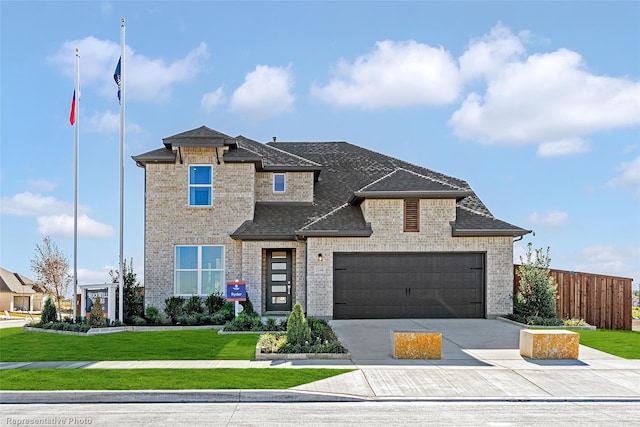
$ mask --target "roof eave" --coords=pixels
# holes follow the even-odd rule
[[[470,190],[460,190],[442,191],[437,190],[437,191],[355,191],[351,199],[360,198],[394,199],[418,198],[421,199],[460,199],[475,194]]]
[[[518,228],[510,229],[457,229],[452,226],[452,237],[477,237],[500,236],[505,236],[516,237],[523,236],[532,232],[532,230],[526,230]]]
[[[270,235],[256,234],[234,234],[230,234],[231,238],[238,241],[285,241],[296,240],[295,236],[290,234],[286,234],[278,235],[274,234]]]
[[[369,237],[373,234],[371,229],[365,230],[359,229],[357,230],[299,230],[295,232],[296,236],[303,237]]]

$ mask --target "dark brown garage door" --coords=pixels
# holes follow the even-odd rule
[[[335,253],[334,258],[334,319],[399,318],[483,318],[485,314],[485,254],[479,253]]]

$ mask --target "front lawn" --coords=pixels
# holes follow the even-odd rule
[[[601,329],[591,330],[569,329],[580,334],[580,344],[608,353],[627,359],[640,359],[640,331],[609,330]]]
[[[209,390],[232,389],[285,389],[320,380],[352,371],[351,369],[273,369],[266,368],[233,369],[221,368],[217,369],[13,369],[0,371],[0,390],[174,390],[205,389]]]
[[[219,335],[217,330],[213,329],[136,332],[126,332],[89,336],[82,336],[26,331],[20,328],[2,328],[0,332],[0,362],[43,361],[89,361],[150,360],[255,360],[255,350],[258,334],[227,334]]]

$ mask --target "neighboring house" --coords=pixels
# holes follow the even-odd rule
[[[488,318],[512,312],[513,262],[513,240],[531,232],[495,218],[465,181],[344,142],[272,142],[263,144],[241,136],[231,137],[204,126],[163,139],[164,147],[132,157],[145,171],[145,305],[163,309],[165,299],[172,296],[208,295],[213,292],[225,292],[226,281],[244,280],[254,307],[263,316],[289,313],[293,304],[300,302],[308,315],[327,318]]]
[[[43,304],[44,294],[36,283],[30,279],[17,273],[13,273],[5,269],[0,267],[0,312],[9,311],[26,311],[33,312],[42,310]]]

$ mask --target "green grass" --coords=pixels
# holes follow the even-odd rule
[[[166,390],[195,389],[285,389],[352,371],[351,369],[271,369],[267,368],[237,369],[218,368],[220,369],[13,369],[0,371],[0,390]]]
[[[607,330],[601,329],[591,330],[569,329],[580,334],[580,344],[608,353],[627,359],[640,359],[640,331]]]
[[[144,360],[255,360],[255,348],[258,338],[258,334],[231,334],[219,335],[216,329],[140,332],[126,332],[89,336],[81,336],[25,331],[20,328],[2,328],[0,332],[0,361],[6,362],[37,361],[95,361]]]

